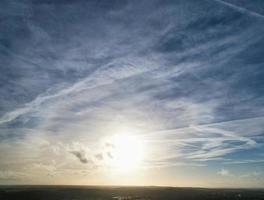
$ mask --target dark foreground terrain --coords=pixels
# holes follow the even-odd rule
[[[205,200],[209,199],[216,200],[220,199],[225,200],[233,200],[237,199],[242,200],[264,200],[264,190],[250,189],[215,189],[193,188],[183,188],[161,187],[97,187],[75,186],[6,186],[2,186],[0,189],[0,200],[109,200],[149,200],[153,199],[160,200],[168,200],[172,199],[179,200]]]

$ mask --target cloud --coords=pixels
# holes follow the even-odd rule
[[[3,171],[2,169],[0,172],[0,181],[6,181],[11,182],[9,181],[13,182],[11,181],[25,180],[29,178],[29,176],[28,175],[17,171],[5,170]]]
[[[80,161],[80,162],[85,163],[85,164],[89,162],[89,161],[86,157],[86,155],[84,151],[71,151],[71,153],[77,157]]]
[[[101,160],[103,160],[103,155],[101,154],[97,154],[95,155],[96,159]]]
[[[261,165],[260,153],[263,149],[263,124],[264,120],[263,93],[263,21],[247,15],[262,17],[250,9],[245,9],[223,1],[217,1],[225,7],[210,1],[148,2],[116,4],[108,3],[104,6],[88,2],[75,1],[70,7],[62,3],[7,3],[7,6],[1,6],[5,23],[0,25],[2,31],[0,35],[0,82],[1,86],[0,97],[0,143],[1,158],[0,169],[6,170],[7,166],[18,172],[20,166],[26,169],[34,168],[34,177],[38,177],[37,168],[42,172],[54,169],[58,175],[83,171],[92,171],[94,166],[103,168],[106,164],[105,159],[113,159],[110,148],[115,148],[113,144],[101,141],[113,134],[130,133],[142,136],[142,143],[148,148],[149,156],[143,163],[145,168],[187,166],[210,166],[214,162],[223,164],[248,163]],[[32,163],[42,163],[38,167]],[[76,144],[72,141],[81,141]]]
[[[72,142],[71,144],[66,146],[67,147],[62,147],[69,152],[77,158],[78,158],[81,163],[86,164],[91,163],[92,165],[92,159],[91,161],[90,155],[88,155],[89,148],[88,150],[88,148],[84,146],[85,145],[79,142]]]
[[[149,135],[145,134],[145,139],[147,143],[153,145],[158,151],[154,157],[161,162],[165,162],[167,166],[173,165],[177,162],[183,162],[197,164],[197,162],[203,162],[210,165],[210,161],[213,162],[232,163],[236,161],[232,159],[243,159],[247,164],[247,159],[239,157],[237,158],[230,159],[228,155],[236,155],[237,152],[244,151],[248,151],[259,148],[259,145],[253,134],[260,134],[260,132],[256,132],[255,127],[259,127],[260,124],[256,125],[256,121],[259,120],[258,123],[262,123],[262,119],[243,119],[245,120],[228,121],[226,122],[214,123],[203,125],[193,125],[189,127],[180,128],[157,131]],[[251,134],[246,129],[253,131]],[[243,125],[244,131],[240,130]],[[158,147],[162,145],[162,148]],[[173,155],[175,156],[168,156]]]
[[[224,162],[226,164],[242,164],[257,163],[264,163],[264,159],[245,159],[241,160],[232,160]]]
[[[264,15],[261,14],[250,10],[239,6],[233,4],[223,0],[213,0],[215,1],[222,4],[234,9],[242,13],[248,14],[249,15],[254,16],[258,18],[264,19]]]
[[[253,171],[253,172],[245,174],[240,176],[242,178],[252,178],[261,177],[262,173],[255,171]]]
[[[107,156],[111,159],[113,159],[113,156],[111,152],[107,152]]]
[[[231,176],[232,175],[229,170],[225,169],[222,169],[218,171],[217,174],[223,176]]]

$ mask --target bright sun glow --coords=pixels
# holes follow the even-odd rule
[[[111,153],[111,158],[110,163],[111,161],[111,166],[115,169],[122,172],[125,172],[137,169],[141,166],[141,164],[144,154],[142,143],[142,142],[138,137],[134,135],[130,135],[120,134],[121,135],[116,135],[111,139],[112,149],[110,153]]]

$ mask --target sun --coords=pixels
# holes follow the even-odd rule
[[[111,140],[112,147],[110,152],[108,152],[110,157],[111,157],[110,161],[110,165],[116,170],[120,171],[121,172],[129,172],[136,169],[140,168],[141,166],[144,155],[143,144],[142,146],[142,141],[138,136],[130,134],[120,134],[118,135],[114,135]]]

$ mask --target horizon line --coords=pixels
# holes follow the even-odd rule
[[[3,187],[107,187],[109,188],[119,187],[127,188],[125,187],[149,188],[173,188],[178,189],[176,188],[182,189],[180,188],[191,189],[229,189],[252,190],[264,190],[264,187],[213,187],[195,186],[178,186],[160,185],[106,185],[100,184],[102,185],[92,185],[86,184],[88,185],[82,184],[84,185],[74,184],[0,184],[0,188]]]

